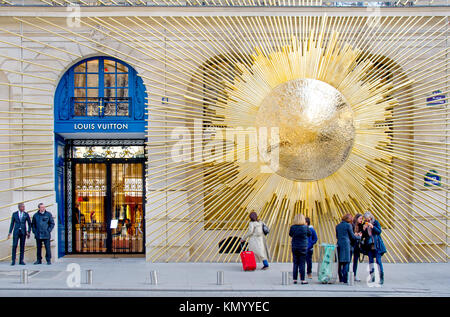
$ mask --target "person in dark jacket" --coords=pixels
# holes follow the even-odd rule
[[[350,224],[352,221],[352,217],[349,213],[343,216],[341,223],[336,226],[336,233],[338,249],[338,255],[339,269],[338,267],[339,281],[342,283],[348,283],[348,274],[349,266],[351,259],[351,244],[356,242],[360,237],[359,233],[357,237],[353,232],[352,225]]]
[[[372,282],[375,282],[374,266],[373,265],[375,259],[378,266],[380,277],[380,284],[384,284],[384,272],[381,258],[386,252],[386,248],[382,239],[380,235],[382,231],[380,223],[374,219],[374,216],[369,212],[364,213],[365,222],[363,227],[364,233],[364,241],[363,245],[364,251],[368,256],[369,260],[370,273]]]
[[[32,221],[32,229],[35,236],[36,241],[37,245],[37,259],[34,264],[42,264],[42,256],[41,254],[42,244],[43,242],[46,250],[46,260],[48,265],[52,264],[51,263],[51,253],[50,244],[51,232],[54,227],[54,221],[51,213],[47,211],[45,206],[43,203],[39,203],[38,208],[38,212],[33,216]]]
[[[306,224],[305,217],[299,214],[294,217],[293,225],[290,228],[289,236],[292,238],[293,269],[293,280],[294,284],[298,284],[297,283],[298,272],[300,271],[301,284],[309,284],[305,280],[305,266],[306,258],[308,247],[308,239],[311,235],[311,232],[309,228]]]
[[[307,217],[305,219],[306,223],[309,228],[311,232],[311,236],[308,239],[308,246],[306,260],[306,270],[308,279],[312,279],[312,266],[313,248],[316,243],[318,240],[316,232],[312,225],[310,223],[310,219],[311,218]]]
[[[351,247],[351,254],[353,258],[353,270],[354,278],[356,282],[362,281],[357,278],[357,271],[359,259],[362,252],[361,247],[361,240],[357,240],[359,241],[354,242]],[[353,231],[356,235],[360,233],[363,233],[363,215],[358,213],[354,217],[352,223]]]
[[[11,265],[15,265],[16,258],[16,254],[18,242],[20,242],[20,250],[19,265],[25,265],[24,260],[24,256],[25,244],[26,238],[30,238],[31,224],[30,216],[25,211],[25,205],[19,202],[18,207],[19,210],[13,213],[11,218],[11,222],[9,230],[8,239],[10,239],[12,231],[13,233],[12,256],[12,260]]]

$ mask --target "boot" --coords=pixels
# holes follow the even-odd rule
[[[374,271],[370,271],[371,281],[373,284],[375,281],[375,275]]]
[[[384,272],[381,272],[380,275],[380,280],[379,284],[382,285],[384,284]]]

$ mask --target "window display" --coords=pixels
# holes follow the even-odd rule
[[[74,194],[73,220],[75,236],[75,253],[144,253],[144,212],[143,163],[76,163],[74,169]]]

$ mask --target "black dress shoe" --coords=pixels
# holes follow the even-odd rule
[[[15,264],[15,262],[13,262],[12,261],[11,266],[14,266]]]
[[[35,264],[33,265],[42,264],[42,262],[41,261],[37,261],[33,263]]]
[[[26,265],[26,263],[24,263],[23,261],[18,264],[22,265]]]

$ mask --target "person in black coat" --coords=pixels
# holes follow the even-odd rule
[[[294,217],[294,224],[290,228],[289,236],[292,237],[292,243],[293,265],[293,280],[294,284],[298,284],[297,283],[298,272],[300,271],[301,284],[309,284],[305,280],[305,273],[306,259],[308,247],[308,239],[311,235],[311,232],[309,228],[306,224],[305,217],[299,214]]]
[[[365,222],[363,226],[363,230],[364,241],[363,245],[364,253],[368,255],[370,271],[371,281],[375,282],[374,266],[373,265],[375,259],[376,261],[380,276],[380,284],[384,284],[384,274],[381,256],[386,252],[386,248],[382,239],[381,236],[382,229],[380,224],[369,211],[364,214]]]
[[[357,277],[357,271],[359,259],[362,252],[361,244],[361,240],[356,240],[351,246],[351,254],[353,258],[353,269],[354,277],[356,282],[360,282],[360,281]],[[353,231],[355,235],[359,233],[363,234],[363,215],[358,213],[354,217],[352,223]]]
[[[32,229],[36,239],[37,247],[37,259],[34,264],[42,264],[42,256],[41,254],[42,244],[43,242],[46,250],[46,260],[48,265],[52,264],[51,263],[51,253],[50,244],[51,232],[55,224],[53,219],[52,214],[47,211],[43,203],[39,203],[38,208],[39,210],[35,214],[32,219]]]
[[[336,233],[338,249],[339,267],[338,271],[339,277],[339,281],[342,283],[348,283],[348,274],[349,266],[351,259],[351,244],[355,242],[360,239],[361,234],[355,235],[353,232],[352,225],[350,224],[352,221],[352,217],[349,213],[343,216],[341,223],[336,226]]]
[[[19,202],[18,207],[19,210],[13,213],[11,218],[11,222],[9,230],[8,239],[10,239],[12,231],[13,233],[12,256],[12,260],[11,265],[15,265],[16,258],[16,254],[18,242],[20,242],[20,256],[19,265],[25,265],[24,261],[24,257],[25,245],[26,238],[30,238],[31,224],[30,216],[25,211],[25,205]]]

